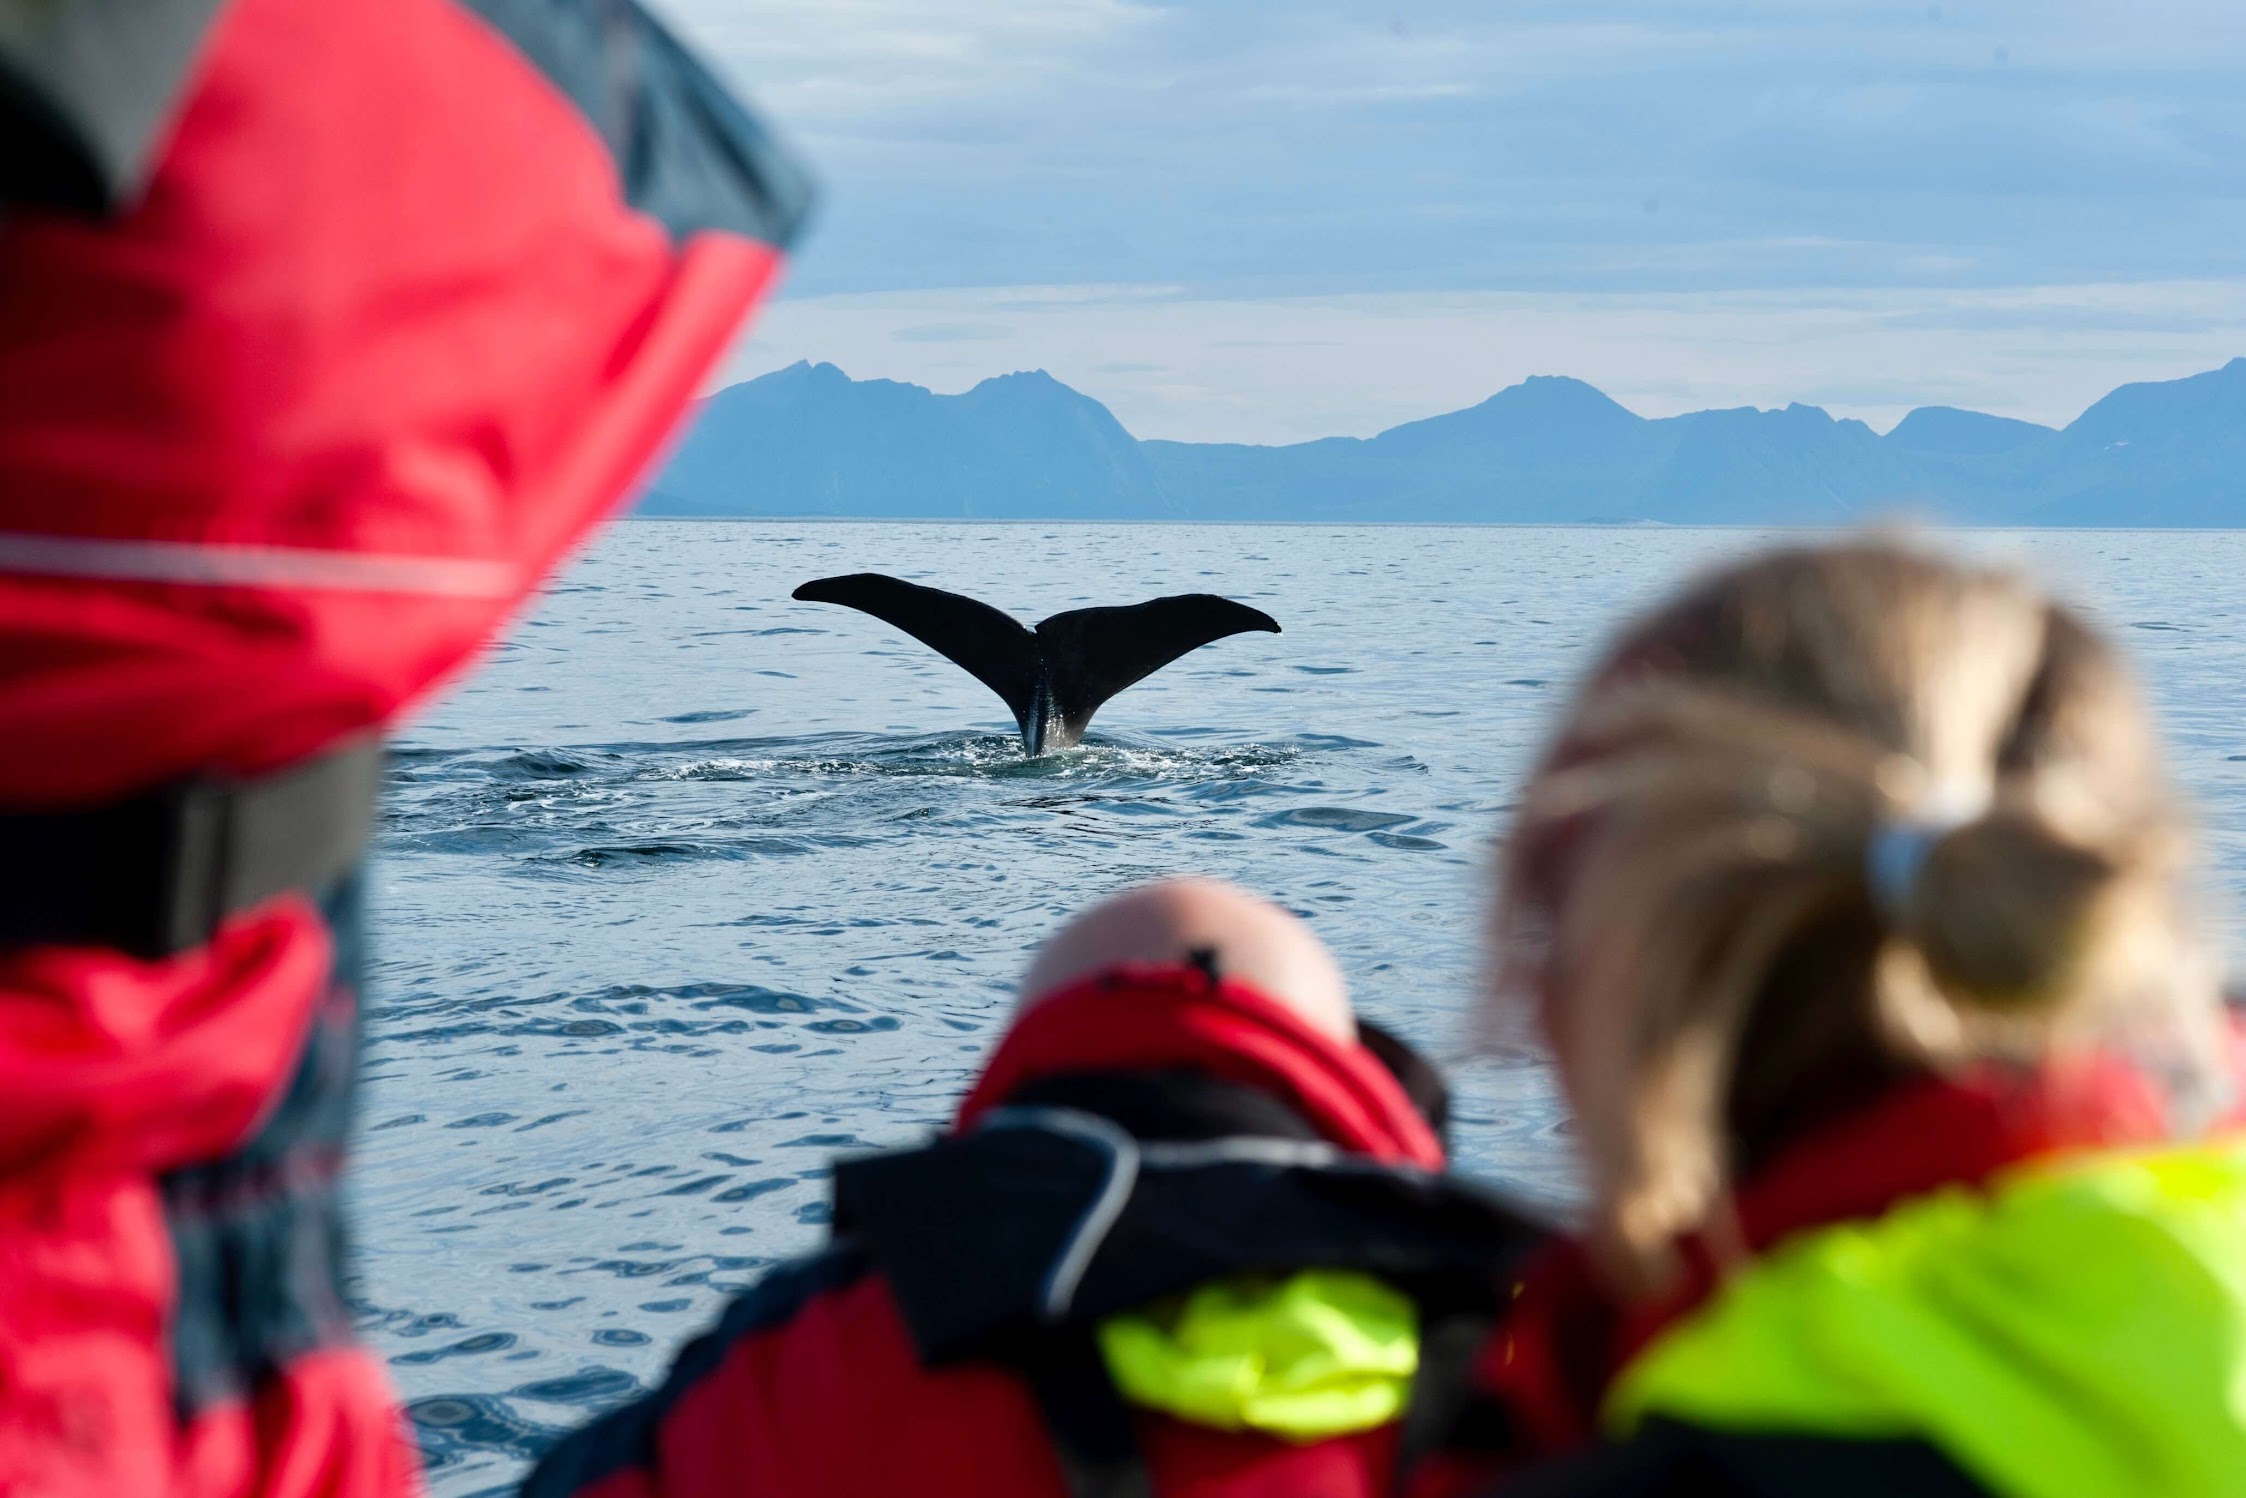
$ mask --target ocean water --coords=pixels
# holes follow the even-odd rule
[[[1065,912],[1150,876],[1193,870],[1236,879],[1301,911],[1339,954],[1363,1007],[1456,1068],[1462,1165],[1555,1205],[1572,1190],[1565,1129],[1548,1080],[1525,1053],[1476,1054],[1468,1015],[1487,847],[1552,712],[1619,611],[1763,537],[1725,530],[971,525],[638,521],[614,529],[452,696],[402,735],[372,872],[375,961],[355,1176],[361,1328],[403,1391],[439,1495],[499,1492],[552,1436],[647,1387],[732,1290],[824,1236],[832,1153],[909,1142],[937,1124],[1000,1026],[1024,956]],[[2139,661],[2174,743],[2179,777],[2205,813],[2215,910],[2246,873],[2246,533],[1965,533],[1953,544],[2025,564],[2085,600]],[[888,571],[977,595],[1023,618],[1183,590],[1221,591],[1275,614],[1285,633],[1238,635],[1196,653],[1110,702],[1081,748],[1025,763],[1001,704],[964,673],[869,617],[787,598],[803,579],[856,570]]]

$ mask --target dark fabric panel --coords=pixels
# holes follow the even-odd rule
[[[610,147],[631,204],[682,236],[700,229],[729,230],[785,249],[810,212],[812,181],[799,163],[692,53],[634,0],[460,0],[507,37],[586,115]]]
[[[1544,1230],[1468,1183],[1353,1159],[1303,1166],[1247,1158],[1173,1169],[1144,1163],[1127,1179],[1128,1195],[1097,1236],[1068,1303],[1067,1322],[1086,1323],[1226,1275],[1278,1267],[1349,1267],[1383,1277],[1430,1307],[1488,1305],[1497,1297],[1504,1267],[1543,1240]],[[1050,1277],[1092,1220],[1117,1168],[1113,1156],[1089,1139],[1036,1127],[988,1128],[926,1147],[841,1161],[835,1168],[836,1210],[889,1282],[920,1357],[929,1366],[1004,1352],[1050,1326],[1042,1304]]]
[[[1466,1450],[1490,1450],[1491,1422],[1483,1412],[1500,1410],[1498,1406],[1477,1399],[1473,1371],[1501,1314],[1497,1308],[1469,1308],[1423,1317],[1420,1336],[1420,1357],[1402,1424],[1397,1451],[1398,1492],[1409,1491],[1408,1479],[1421,1462],[1447,1449],[1458,1449],[1463,1436]]]
[[[1992,1498],[1989,1492],[1926,1442],[1723,1432],[1677,1422],[1649,1421],[1635,1437],[1534,1469],[1493,1489],[1488,1498],[1754,1498],[1877,1498],[1907,1494],[1914,1498]]]
[[[571,1498],[616,1472],[652,1463],[656,1435],[678,1402],[702,1380],[714,1372],[741,1341],[786,1323],[817,1298],[853,1285],[869,1271],[865,1257],[844,1245],[775,1269],[730,1304],[715,1327],[684,1347],[660,1390],[577,1430],[553,1446],[520,1489],[520,1498]]]
[[[168,957],[208,943],[223,921],[287,890],[322,890],[359,863],[373,821],[382,765],[381,745],[364,737],[303,762],[246,782],[200,778],[173,783],[114,804],[73,810],[0,811],[0,946],[40,943],[106,946],[147,960]]]
[[[1091,1328],[1076,1328],[1040,1340],[1016,1365],[1016,1370],[1033,1394],[1061,1468],[1068,1498],[1154,1498],[1150,1474],[1136,1433],[1132,1410],[1115,1385]]]
[[[1385,1027],[1360,1017],[1358,1021],[1359,1041],[1388,1070],[1435,1133],[1447,1155],[1450,1149],[1451,1094],[1442,1073],[1403,1039]]]
[[[124,206],[136,196],[161,149],[162,138],[223,0],[0,0],[0,202],[31,204],[98,216]]]
[[[888,1281],[922,1363],[931,1366],[987,1354],[1038,1326],[1041,1286],[1108,1180],[1113,1160],[1090,1143],[1046,1130],[1002,1129],[939,1142],[924,1150],[891,1152],[836,1162],[833,1178],[836,1220],[846,1224]]]
[[[343,1290],[345,1233],[336,1190],[352,1115],[359,1027],[357,998],[364,966],[362,881],[356,874],[338,885],[321,903],[337,947],[331,982],[287,1091],[256,1135],[229,1158],[172,1172],[159,1182],[178,1272],[178,1302],[172,1334],[175,1401],[183,1421],[211,1405],[245,1394],[300,1354],[349,1340],[350,1328]]]

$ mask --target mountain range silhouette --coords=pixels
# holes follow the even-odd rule
[[[2246,525],[2246,357],[2216,370],[2173,381],[2122,385],[2062,429],[1938,405],[1916,409],[1885,435],[1807,404],[1642,418],[1579,379],[1535,376],[1469,408],[1398,426],[1366,439],[1339,437],[1279,446],[1137,440],[1098,402],[1040,371],[995,376],[956,396],[888,380],[853,381],[834,365],[802,363],[714,393],[638,509],[644,515],[1035,519],[1488,522],[1835,523],[1895,513],[1966,525],[2228,527]]]

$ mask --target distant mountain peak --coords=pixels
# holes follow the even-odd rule
[[[1088,401],[1092,399],[1059,380],[1043,368],[1029,370],[1018,370],[984,378],[966,392],[969,396],[988,393],[1012,396],[1048,397],[1060,393],[1071,399]]]
[[[1887,434],[1886,442],[1899,448],[1918,453],[1957,455],[1999,453],[2055,435],[2052,428],[2024,421],[1946,406],[1927,406],[1914,409]]]
[[[1560,375],[1532,375],[1499,391],[1481,403],[1485,407],[1497,404],[1571,407],[1579,409],[1599,409],[1628,410],[1598,388],[1575,377]]]
[[[1595,435],[1638,426],[1643,420],[1592,385],[1570,376],[1535,375],[1503,389],[1472,407],[1391,427],[1372,440],[1387,450],[1418,450],[1460,439],[1481,444],[1527,440],[1548,448],[1560,448],[1572,441],[1598,440]]]

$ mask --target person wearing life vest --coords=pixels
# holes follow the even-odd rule
[[[0,1492],[18,1496],[368,1498],[416,1490],[415,1464],[377,1365],[350,1345],[337,1189],[350,1117],[362,956],[359,877],[386,727],[460,668],[642,472],[773,275],[807,201],[803,173],[692,57],[629,0],[0,0],[0,1096]]]
[[[1492,1199],[1441,1174],[1444,1107],[1436,1075],[1392,1038],[1353,1019],[1333,960],[1294,917],[1225,885],[1184,880],[1142,888],[1094,908],[1061,930],[1030,965],[1021,1009],[942,1136],[928,1145],[839,1161],[831,1243],[764,1278],[682,1353],[658,1391],[563,1440],[527,1481],[528,1498],[889,1498],[898,1493],[995,1498],[1126,1498],[1186,1494],[1356,1498],[1398,1491],[1397,1476],[1451,1421],[1447,1395],[1496,1312],[1503,1266],[1536,1232]]]
[[[1547,1248],[1519,1277],[1512,1311],[1471,1365],[1472,1392],[1418,1494],[1989,1495],[1999,1498],[2205,1497],[2246,1491],[2246,1144],[2224,1128],[2238,1082],[2229,1025],[2180,889],[2189,841],[2144,710],[2116,653],[2074,614],[2010,574],[1950,563],[1881,539],[1777,550],[1716,573],[1627,627],[1584,685],[1519,798],[1494,912],[1503,1005],[1525,1005],[1557,1061],[1589,1181],[1588,1231]]]

